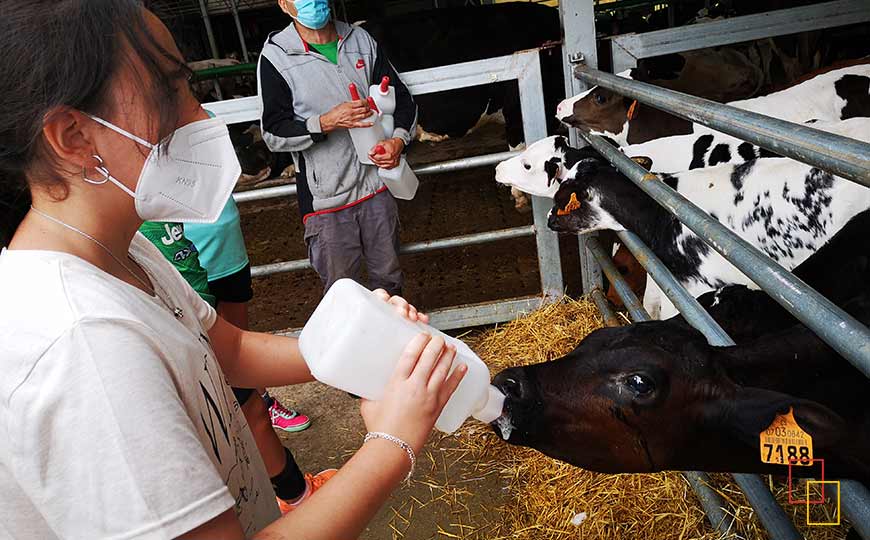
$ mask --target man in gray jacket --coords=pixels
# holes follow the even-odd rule
[[[272,152],[290,152],[296,167],[299,205],[305,227],[305,237],[311,262],[327,289],[338,279],[346,277],[360,280],[362,262],[364,257],[371,288],[382,288],[393,294],[401,294],[403,278],[398,259],[399,225],[397,205],[378,175],[376,167],[391,168],[396,166],[416,127],[417,108],[409,92],[376,42],[365,30],[331,19],[327,0],[278,0],[279,7],[295,20],[284,30],[270,35],[263,48],[258,68],[259,93],[262,101],[262,128],[264,140]],[[387,152],[369,156],[377,167],[360,163],[348,130],[371,125],[364,121],[371,114],[365,99],[370,85],[380,82],[383,76],[389,76],[396,89],[397,104],[393,137],[381,143]],[[354,82],[363,99],[352,101],[348,88]]]

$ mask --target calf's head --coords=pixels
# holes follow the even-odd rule
[[[655,212],[654,205],[643,192],[608,163],[599,158],[586,158],[578,162],[566,174],[567,178],[562,181],[554,197],[554,206],[550,213],[548,225],[554,232],[580,234],[600,230],[609,230],[620,231],[628,228],[642,233],[645,228],[642,224],[643,218]],[[632,158],[648,168],[652,163],[647,157]]]
[[[552,198],[556,192],[561,181],[574,164],[584,157],[597,156],[597,152],[589,148],[579,149],[571,148],[566,137],[562,136],[551,136],[540,140],[527,147],[521,154],[500,163],[496,168],[496,182],[511,186],[525,193],[536,196]]]
[[[604,328],[589,335],[575,350],[562,359],[531,366],[507,369],[496,376],[494,382],[507,396],[502,417],[492,425],[507,442],[534,448],[550,456],[587,469],[608,473],[692,470],[746,472],[770,471],[759,462],[759,433],[766,429],[777,415],[787,413],[791,407],[800,426],[812,436],[817,447],[839,444],[852,431],[840,416],[820,404],[777,391],[734,382],[720,356],[727,350],[709,347],[702,336],[690,328],[674,327],[660,321],[619,328]],[[754,366],[765,373],[778,372],[762,366]]]
[[[566,138],[561,136],[551,136],[538,141],[529,146],[519,155],[499,163],[496,169],[496,181],[528,194],[543,197],[552,198],[558,188],[558,184],[563,170],[562,166],[568,146]]]
[[[596,86],[589,90],[564,100],[557,106],[556,118],[570,127],[585,129],[598,133],[605,133],[615,135],[621,134],[630,118],[634,100],[630,99],[605,88]]]

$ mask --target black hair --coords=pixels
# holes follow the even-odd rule
[[[112,114],[107,92],[121,68],[137,59],[141,66],[136,72],[142,83],[161,140],[173,131],[178,119],[179,97],[177,90],[178,77],[187,76],[185,64],[158,44],[147,28],[145,8],[140,0],[2,0],[0,7],[0,50],[5,51],[0,60],[0,205],[0,247],[7,246],[31,204],[30,187],[39,184],[49,188],[52,195],[61,199],[67,196],[67,185],[58,173],[58,164],[44,143],[42,131],[46,119],[60,108],[70,108],[104,117]],[[166,69],[168,59],[177,64],[178,69]]]

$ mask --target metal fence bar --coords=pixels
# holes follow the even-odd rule
[[[870,490],[859,482],[852,480],[843,480],[841,483],[841,510],[861,537],[866,540],[870,540]]]
[[[470,157],[419,166],[412,168],[417,175],[433,175],[453,172],[497,164],[516,155],[521,152],[501,152],[496,153]],[[297,194],[297,188],[296,184],[291,184],[234,193],[233,197],[237,203],[264,200],[272,198],[291,196]]]
[[[535,235],[535,227],[530,225],[494,231],[458,236],[434,240],[405,244],[400,249],[400,254],[404,255],[460,247],[464,247],[505,240],[526,237]],[[264,277],[269,275],[311,269],[312,265],[308,259],[297,260],[256,266],[251,269],[252,277]]]
[[[613,71],[617,73],[635,66],[638,59],[710,47],[736,43],[812,30],[816,30],[857,23],[870,20],[870,4],[864,0],[840,0],[809,6],[786,9],[669,29],[637,34],[628,34],[612,38]]]
[[[246,191],[233,193],[234,200],[239,203],[264,200],[282,197],[293,196],[297,194],[298,189],[296,184],[283,185]]]
[[[602,316],[604,325],[608,327],[616,327],[621,326],[621,322],[614,311],[600,288],[596,288],[589,293],[592,299]]]
[[[870,378],[870,330],[768,257],[743,240],[733,232],[634,162],[599,136],[583,133],[584,138],[625,175],[714,249],[721,254],[792,314]]]
[[[588,248],[612,286],[616,289],[617,293],[622,300],[633,321],[639,322],[652,320],[635,294],[629,285],[601,246],[597,238],[591,237],[586,240],[587,249]]]
[[[737,538],[736,534],[732,532],[734,517],[726,511],[725,501],[710,487],[712,482],[708,474],[700,471],[686,471],[682,473],[698,498],[704,510],[708,520],[715,530],[722,535],[719,540],[727,538]]]
[[[474,168],[495,165],[522,153],[518,151],[508,151],[464,158],[412,167],[416,174],[421,175],[430,175],[441,174],[460,171]]]
[[[870,187],[870,144],[806,126],[762,115],[751,111],[739,109],[686,94],[621,77],[582,65],[575,68],[575,76],[693,122],[696,122],[752,143],[784,156],[789,157]]]
[[[733,341],[697,301],[676,279],[670,271],[664,264],[642,241],[636,234],[628,231],[621,231],[617,233],[620,240],[653,279],[663,292],[674,304],[687,321],[704,335],[710,344],[716,346],[727,346],[734,345]]]

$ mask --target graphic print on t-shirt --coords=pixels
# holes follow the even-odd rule
[[[261,497],[266,495],[261,492],[255,479],[251,460],[252,452],[258,451],[254,445],[249,445],[248,440],[241,435],[245,430],[229,430],[229,423],[234,422],[244,425],[246,420],[227,382],[223,377],[210,348],[210,342],[206,335],[200,333],[199,340],[207,352],[202,355],[202,372],[199,383],[202,396],[202,406],[200,410],[200,419],[201,425],[211,442],[211,450],[216,464],[223,465],[218,469],[226,471],[224,480],[232,493],[236,493],[235,502],[235,510],[238,516],[245,508],[256,508]],[[246,537],[255,533],[253,520],[240,520],[245,526]],[[270,500],[267,504],[275,504]]]

